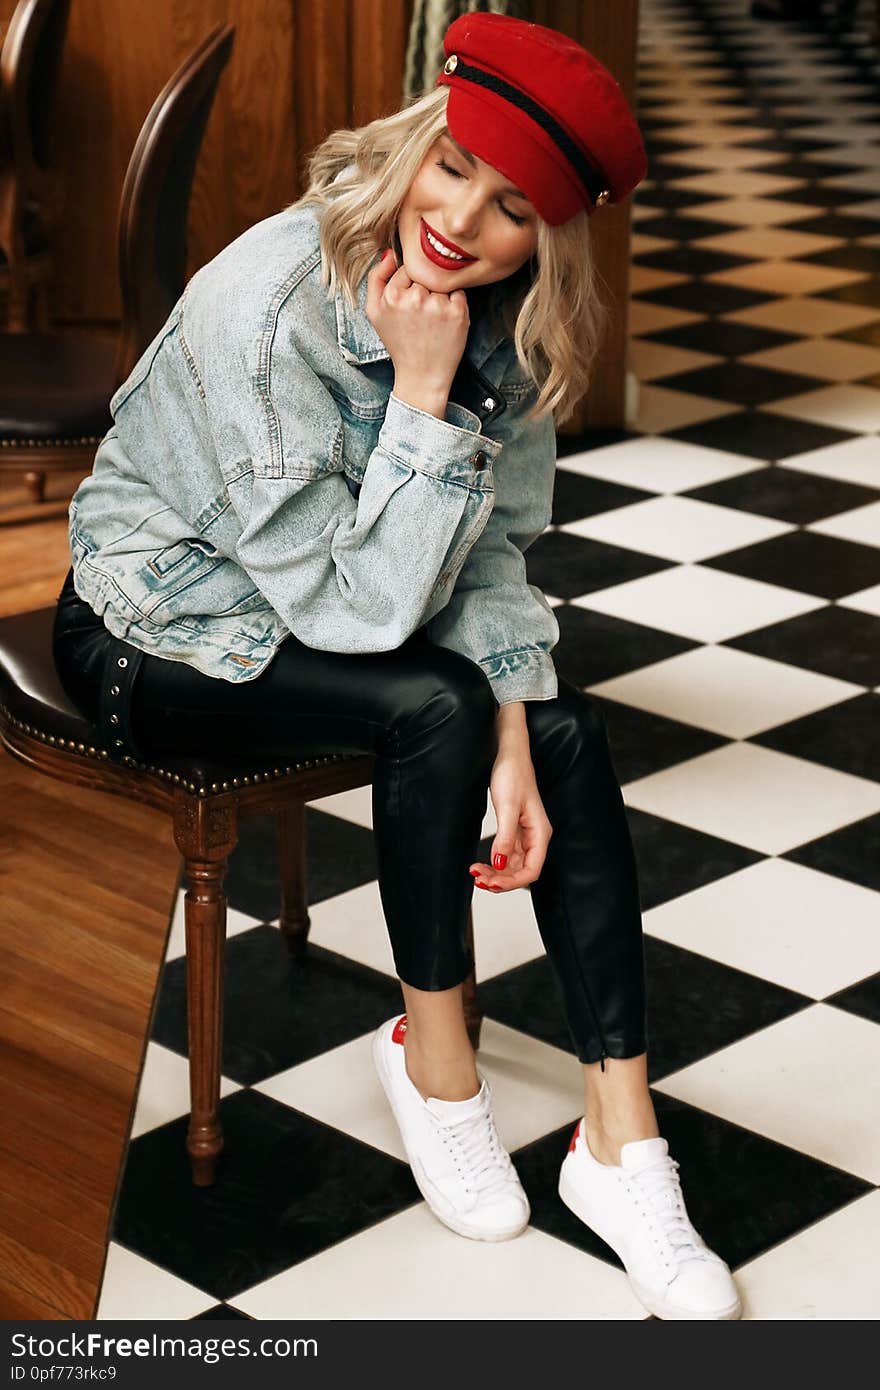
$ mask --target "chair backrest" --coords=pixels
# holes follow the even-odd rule
[[[188,213],[195,167],[219,78],[229,58],[235,31],[233,26],[218,26],[187,58],[158,95],[143,124],[130,159],[121,196],[118,243],[119,274],[122,297],[122,323],[116,365],[117,382],[123,381],[164,322],[183,290],[185,282]]]
[[[0,117],[4,128],[2,139],[9,171],[17,180],[21,199],[26,196],[35,173],[45,172],[51,164],[50,122],[57,90],[59,72],[70,10],[70,0],[19,0],[6,31],[0,56]]]

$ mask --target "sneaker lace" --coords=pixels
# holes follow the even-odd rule
[[[451,1145],[457,1155],[456,1165],[469,1191],[483,1193],[502,1183],[510,1176],[513,1164],[500,1142],[490,1104],[487,1099],[485,1106],[472,1115],[458,1121],[444,1124],[440,1127],[445,1142]]]
[[[659,1233],[674,1263],[678,1266],[688,1260],[712,1260],[711,1252],[702,1243],[687,1214],[678,1173],[679,1163],[669,1155],[631,1174],[631,1180],[647,1201],[646,1215]]]

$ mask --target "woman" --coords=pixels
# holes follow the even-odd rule
[[[528,887],[585,1082],[585,1108],[559,1175],[561,1199],[618,1253],[644,1306],[662,1318],[735,1318],[741,1307],[729,1270],[691,1226],[647,1086],[642,943],[635,859],[599,704],[556,675],[550,654],[560,631],[543,593],[527,584],[523,552],[551,521],[556,413],[563,420],[583,393],[602,324],[589,249],[588,217],[605,202],[623,199],[645,175],[644,144],[619,87],[601,63],[560,33],[494,13],[459,17],[445,34],[446,62],[433,92],[358,131],[337,131],[311,156],[311,185],[299,203],[253,227],[195,275],[165,325],[111,403],[115,421],[69,508],[73,567],[59,601],[55,663],[72,700],[104,729],[113,758],[245,750],[256,759],[336,752],[374,753],[373,812],[381,895],[406,1011],[377,1030],[373,1054],[420,1190],[437,1218],[465,1237],[498,1241],[522,1232],[530,1205],[494,1125],[490,1087],[477,1070],[464,1022],[460,987],[472,968],[466,933],[473,878],[486,892]],[[488,785],[498,820],[491,864],[475,862]]]

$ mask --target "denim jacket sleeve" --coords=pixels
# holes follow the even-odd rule
[[[552,413],[535,422],[525,418],[537,395],[532,387],[511,404],[492,431],[504,450],[494,466],[495,501],[490,520],[468,553],[449,602],[430,622],[427,635],[434,642],[461,652],[484,670],[500,705],[521,700],[548,700],[558,695],[558,680],[550,652],[559,640],[559,623],[539,587],[527,583],[524,553],[550,523],[556,459],[556,439]]]
[[[343,653],[368,653],[396,649],[418,628],[427,606],[489,518],[493,499],[491,462],[502,446],[480,433],[481,421],[470,411],[451,402],[442,420],[388,394],[383,400],[384,414],[374,422],[358,496],[354,496],[347,477],[347,428],[352,428],[351,448],[362,448],[367,424],[342,420],[346,397],[334,375],[339,356],[335,340],[324,342],[312,318],[301,308],[253,348],[250,401],[229,387],[229,374],[236,370],[227,344],[215,338],[198,369],[229,498],[241,526],[234,557],[292,633],[311,648]]]

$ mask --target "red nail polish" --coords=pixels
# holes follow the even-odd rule
[[[474,878],[478,877],[479,871],[480,870],[472,869],[468,873]]]
[[[476,886],[484,889],[488,887],[483,881],[477,880]]]
[[[497,853],[493,859],[493,867],[502,871],[506,866],[507,862],[507,856],[503,854]]]
[[[497,893],[502,891],[502,888],[499,886],[491,886],[490,891]]]

